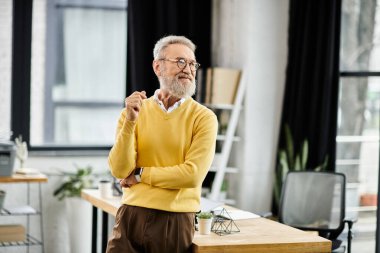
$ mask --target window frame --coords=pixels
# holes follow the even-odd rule
[[[380,175],[379,173],[378,179],[378,183],[377,202],[376,221],[375,240],[375,252],[380,252],[380,223],[380,211],[379,213],[380,207]],[[343,71],[339,70],[339,79],[343,78],[352,77],[380,77],[380,72],[378,71]],[[380,161],[378,165],[380,169]],[[338,138],[338,135],[335,137]],[[379,155],[380,157],[380,152]]]
[[[12,140],[21,135],[26,142],[31,153],[39,155],[84,155],[105,154],[113,147],[109,145],[43,145],[34,146],[30,145],[31,107],[31,67],[32,45],[32,29],[33,1],[25,0],[20,1],[13,1],[12,47],[11,90],[11,130],[13,133]],[[48,25],[47,30],[51,30],[54,26],[56,19],[52,18],[51,8],[62,8],[66,7],[73,8],[97,8],[117,10],[123,9],[127,12],[127,5],[123,4],[122,1],[112,0],[105,3],[95,0],[89,0],[89,4],[83,3],[79,4],[70,0],[58,0],[53,4],[47,3],[47,20],[54,23]],[[98,102],[79,102],[56,103],[54,106],[67,106],[78,105],[84,108],[95,108],[101,106],[107,107],[116,105],[116,103]],[[55,54],[53,51],[54,45],[56,38],[47,38],[47,43],[46,47],[47,57],[45,67],[46,69],[47,64],[51,64]],[[48,107],[49,101],[53,104],[52,98],[45,95],[45,108],[47,115],[52,115],[53,106]],[[52,129],[48,129],[44,126],[45,135],[51,136]],[[45,76],[47,82],[51,77],[51,71],[46,71]],[[47,86],[47,91],[53,87]],[[46,95],[51,93],[45,92]]]

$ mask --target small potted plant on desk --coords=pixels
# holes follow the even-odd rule
[[[210,234],[212,225],[213,214],[209,212],[201,212],[196,215],[197,217],[199,229],[200,234],[205,235],[206,235]]]

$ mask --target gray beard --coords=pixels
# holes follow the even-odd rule
[[[180,83],[178,78],[177,76],[173,78],[167,77],[159,77],[160,87],[163,89],[167,91],[173,96],[179,98],[185,98],[193,96],[195,94],[196,84],[194,79],[189,86],[188,84],[184,85]]]

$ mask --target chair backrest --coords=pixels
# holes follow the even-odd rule
[[[335,239],[341,233],[344,228],[345,208],[345,178],[344,174],[338,173],[323,172],[305,171],[300,172],[289,172],[283,185],[280,204],[279,215],[280,222],[300,229],[319,231],[324,236],[330,239]]]

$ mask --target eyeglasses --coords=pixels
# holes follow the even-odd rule
[[[200,66],[200,64],[196,62],[192,61],[187,61],[187,60],[183,58],[173,59],[168,59],[162,58],[164,59],[159,59],[165,61],[176,62],[179,69],[180,68],[182,70],[186,68],[187,64],[188,66],[189,64],[191,71],[196,71]]]

